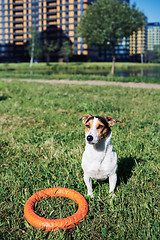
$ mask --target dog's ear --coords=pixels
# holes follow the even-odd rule
[[[81,119],[84,124],[86,123],[84,122],[86,122],[88,118],[92,117],[92,115],[88,114],[86,115],[84,115]]]
[[[106,116],[105,118],[108,123],[109,127],[111,127],[115,125],[117,123],[115,122],[120,122],[120,121],[110,116]]]

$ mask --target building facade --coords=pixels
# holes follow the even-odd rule
[[[138,61],[142,60],[143,55],[146,53],[147,47],[147,26],[148,25],[144,26],[136,32],[132,32],[134,33],[130,36],[130,55],[132,59],[133,60]]]
[[[148,23],[147,28],[147,49],[148,51],[152,51],[154,50],[154,46],[159,45],[160,45],[160,22],[156,22],[154,23]]]
[[[56,40],[60,41],[60,46],[64,39],[68,39],[72,45],[75,56],[79,56],[79,59],[83,59],[88,58],[92,60],[96,60],[100,61],[112,59],[111,51],[107,49],[91,47],[84,43],[82,38],[78,37],[76,33],[76,29],[81,16],[85,13],[84,12],[88,6],[93,0],[1,0],[0,5],[0,13],[1,11],[0,20],[0,61],[25,61],[29,59],[29,57],[27,49],[28,41],[31,37],[31,28],[34,26],[39,33],[41,39],[47,38],[47,41]],[[119,43],[116,48],[116,52],[117,60],[126,60],[129,56],[129,39],[123,38]],[[125,1],[129,2],[128,0]]]
[[[61,47],[64,40],[68,40],[72,46],[73,52],[77,59],[82,60],[88,59],[97,61],[112,60],[111,50],[107,49],[91,47],[84,43],[82,38],[78,37],[76,33],[76,29],[81,17],[88,6],[88,5],[95,0],[1,0],[0,3],[0,62],[9,61],[29,61],[28,46],[29,40],[31,37],[31,29],[34,27],[39,34],[42,41],[46,38],[49,43],[52,40],[58,41]],[[121,61],[129,59],[129,38],[120,40],[119,44],[116,47],[116,58]],[[50,59],[53,60],[58,60],[58,56],[56,59]],[[125,0],[128,4],[129,0]]]
[[[1,11],[0,20],[0,59],[3,60],[8,59],[12,60],[16,59],[22,61],[28,58],[28,54],[26,48],[29,38],[31,38],[31,28],[35,25],[37,30],[40,34],[42,39],[46,34],[48,39],[58,39],[61,43],[63,40],[63,38],[68,38],[71,43],[74,50],[75,55],[88,55],[88,46],[84,44],[82,39],[76,35],[76,28],[80,19],[91,0],[1,0],[0,5],[0,13]]]

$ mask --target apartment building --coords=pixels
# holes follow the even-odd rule
[[[134,33],[130,36],[130,52],[129,50],[131,58],[137,61],[140,60],[140,56],[144,55],[147,49],[147,26],[144,26],[136,32],[132,32]]]
[[[160,45],[160,22],[155,22],[153,23],[148,23],[147,28],[147,49],[148,51],[152,51],[154,50],[154,46],[159,45]]]
[[[37,31],[40,33],[41,38],[47,35],[47,39],[58,39],[61,43],[63,40],[63,38],[68,38],[71,43],[74,50],[75,55],[88,55],[88,48],[87,44],[84,44],[83,39],[77,36],[76,32],[76,28],[80,19],[91,0],[1,0],[0,5],[0,57],[1,61],[7,60],[14,60],[25,61],[28,57],[28,53],[26,47],[28,43],[28,40],[31,36],[31,27],[36,26]]]
[[[77,59],[81,59],[83,60],[87,59],[103,61],[112,59],[111,51],[109,49],[97,48],[89,46],[83,42],[83,39],[77,36],[76,29],[81,17],[88,6],[93,0],[1,0],[0,5],[0,61],[25,61],[29,59],[29,57],[27,49],[28,41],[31,37],[31,29],[34,25],[34,27],[40,35],[40,39],[42,40],[46,37],[48,41],[54,40],[58,40],[61,45],[64,39],[68,39],[72,45],[74,54]],[[122,60],[126,60],[129,56],[129,39],[123,38],[119,43],[116,48],[116,53],[117,59]],[[129,2],[129,0],[124,1]]]

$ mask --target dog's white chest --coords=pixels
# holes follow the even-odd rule
[[[82,161],[82,167],[85,173],[86,172],[91,178],[98,179],[105,179],[114,171],[117,166],[117,157],[115,152],[113,151],[111,141],[110,144],[106,147],[105,145],[98,148],[98,149],[91,145],[87,145],[83,154]]]

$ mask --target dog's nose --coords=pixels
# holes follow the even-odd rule
[[[93,136],[92,135],[88,135],[87,137],[87,141],[90,142],[93,140]]]

